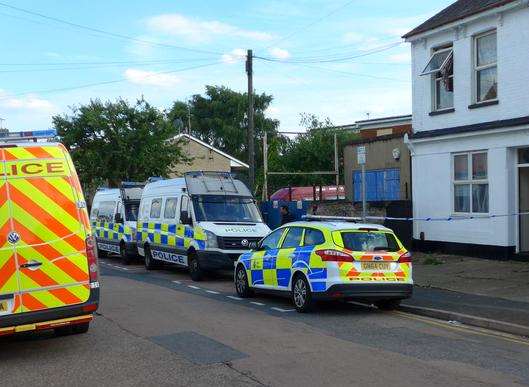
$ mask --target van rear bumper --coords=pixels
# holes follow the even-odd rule
[[[91,289],[89,298],[85,303],[76,305],[50,309],[40,311],[23,313],[5,316],[0,317],[0,329],[9,327],[13,327],[48,322],[56,320],[67,319],[80,316],[85,316],[90,315],[96,311],[99,305],[99,288]]]

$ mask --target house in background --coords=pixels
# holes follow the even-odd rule
[[[411,168],[409,151],[403,140],[405,133],[411,133],[412,127],[412,116],[406,116],[390,117],[360,121],[356,123],[361,138],[346,145],[343,152],[345,185],[347,199],[354,202],[362,201],[361,192],[361,167],[358,163],[357,154],[358,147],[365,147],[366,153],[366,201],[371,202],[379,202],[401,200],[411,200]]]
[[[527,95],[529,88],[529,9],[527,0],[459,0],[454,3],[404,36],[411,43],[413,94],[413,133],[408,139],[412,157],[413,191],[413,214],[415,218],[453,217],[454,221],[414,221],[413,234],[419,247],[496,258],[506,257],[518,252],[529,252],[529,216],[512,216],[517,213],[529,210],[529,103]]]
[[[213,171],[230,172],[235,174],[244,173],[249,169],[249,165],[241,161],[214,147],[188,134],[182,133],[173,139],[180,142],[182,151],[187,157],[191,159],[190,163],[182,163],[175,166],[169,175],[171,178],[183,176],[184,172],[195,171]]]

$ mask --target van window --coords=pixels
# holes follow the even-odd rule
[[[160,218],[161,213],[162,199],[160,198],[156,198],[158,199],[153,199],[151,203],[150,216],[150,218]]]
[[[97,218],[98,221],[105,222],[112,222],[114,218],[114,213],[116,206],[116,202],[114,201],[105,201],[100,203]]]
[[[314,229],[306,229],[305,232],[304,245],[307,246],[313,246],[322,244],[326,241],[325,240],[323,233],[321,231]]]
[[[165,202],[164,217],[166,219],[174,219],[176,215],[177,205],[177,198],[167,198]]]
[[[140,215],[139,219],[142,220],[147,219],[149,214],[149,202],[146,201],[148,200],[144,200],[141,204]]]
[[[98,215],[99,209],[98,207],[92,207],[90,215],[90,219],[92,220],[96,220]]]

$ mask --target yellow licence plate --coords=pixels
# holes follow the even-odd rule
[[[3,300],[1,301],[0,302],[0,313],[8,312],[9,308],[9,304],[7,300]]]
[[[361,264],[361,268],[362,270],[371,271],[390,271],[391,267],[390,262],[362,262]]]

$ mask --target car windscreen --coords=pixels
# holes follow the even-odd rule
[[[193,203],[195,214],[197,221],[230,222],[261,222],[261,216],[253,199],[246,197],[238,197],[222,195],[198,195],[193,197]]]
[[[139,202],[135,203],[129,203],[125,204],[125,212],[126,220],[129,221],[137,221],[139,209]]]
[[[394,235],[390,233],[378,231],[346,231],[341,233],[344,247],[352,251],[374,252],[379,251],[396,252],[400,250],[398,243]]]

